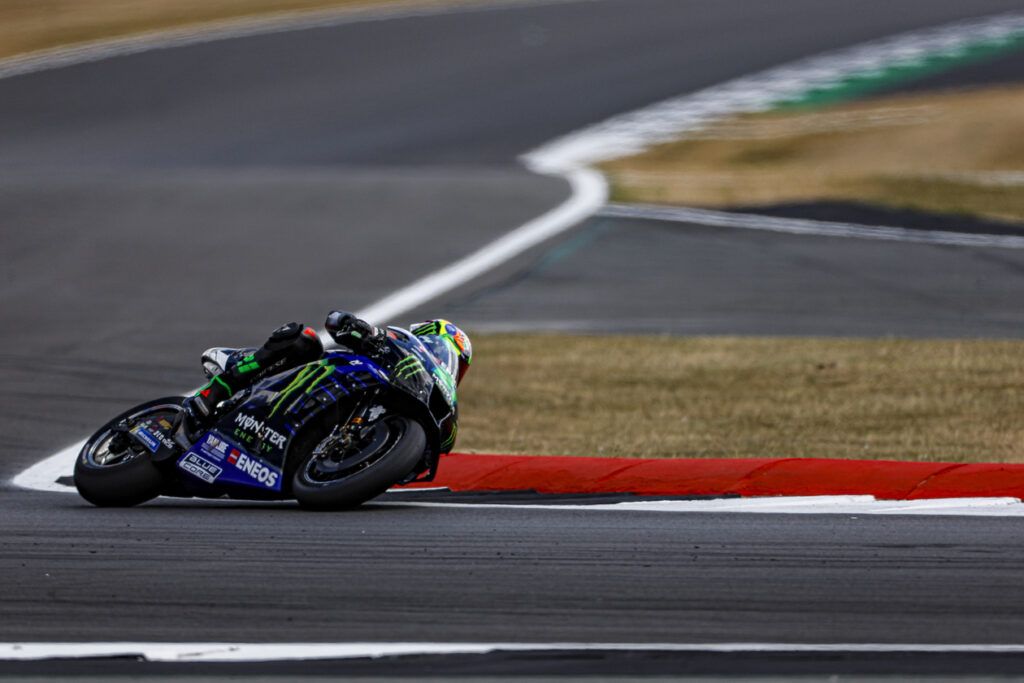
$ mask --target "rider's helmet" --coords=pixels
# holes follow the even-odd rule
[[[469,337],[460,329],[452,323],[443,319],[435,319],[411,325],[410,331],[417,336],[420,340],[449,371],[458,384],[468,369],[472,358],[472,347]]]

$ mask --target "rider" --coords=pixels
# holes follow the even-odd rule
[[[184,403],[187,426],[193,432],[206,427],[210,422],[217,404],[266,377],[319,359],[325,351],[317,331],[294,322],[276,329],[261,348],[229,366]],[[457,367],[448,367],[458,385],[472,360],[472,347],[468,336],[452,323],[442,319],[435,319],[413,325],[410,330],[438,359],[442,366],[448,365],[442,361],[450,358]],[[389,333],[374,326],[346,311],[334,310],[329,313],[325,322],[326,330],[337,343],[354,351],[371,357],[379,351]]]

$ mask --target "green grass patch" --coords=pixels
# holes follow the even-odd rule
[[[460,391],[461,421],[457,451],[470,452],[661,458],[744,457],[821,457],[963,462],[1024,462],[1024,341],[950,341],[708,337],[704,338],[537,335],[474,335],[475,363]]]

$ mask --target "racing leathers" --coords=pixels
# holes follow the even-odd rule
[[[263,346],[247,356],[232,362],[194,395],[186,400],[184,405],[187,432],[194,433],[206,427],[212,420],[218,404],[266,377],[319,359],[325,350],[316,331],[293,322],[276,329]],[[457,385],[471,362],[472,348],[468,336],[447,320],[437,319],[413,325],[412,332],[422,343],[424,350],[429,350],[448,371]],[[351,313],[337,309],[329,313],[324,326],[334,341],[354,352],[372,357],[378,354],[386,344],[389,333],[373,326]]]
[[[319,359],[325,350],[316,331],[311,328],[292,322],[276,329],[259,349],[230,365],[221,373],[215,376],[194,395],[185,400],[185,412],[190,430],[195,431],[207,424],[212,417],[217,404],[229,398],[238,392],[251,386],[265,377]]]

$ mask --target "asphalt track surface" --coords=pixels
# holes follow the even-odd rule
[[[587,333],[793,335],[863,337],[896,336],[926,338],[1024,338],[1024,311],[1020,306],[1020,293],[1024,288],[1024,250],[960,247],[819,236],[800,236],[643,219],[600,217],[590,220],[568,240],[549,249],[531,265],[475,291],[453,296],[443,312],[453,320],[465,321],[470,328],[491,331],[530,329]]]
[[[126,405],[196,385],[198,352],[208,344],[251,344],[284,319],[316,323],[331,306],[358,308],[552,207],[567,196],[563,180],[530,176],[515,163],[516,154],[601,118],[793,59],[920,26],[1019,8],[1019,1],[828,3],[806,0],[766,3],[609,0],[440,15],[269,35],[154,52],[0,80],[0,371],[1,476],[5,479],[84,434]],[[1015,642],[1023,629],[1017,521],[891,517],[707,515],[372,506],[343,515],[313,515],[292,508],[165,501],[129,511],[91,509],[75,496],[22,491],[6,485],[0,496],[1,640],[373,640],[933,642]],[[793,243],[752,239],[797,270],[785,291],[795,298],[818,286],[814,272],[874,268],[854,302],[872,314],[901,264],[921,262],[919,278],[883,311],[886,321],[912,315],[953,259],[969,283],[989,263],[1008,281],[989,285],[996,291],[1014,287],[1017,256],[920,249],[901,261],[866,248]],[[677,267],[620,250],[616,262],[674,284],[614,305],[633,314],[620,325],[662,319],[663,331],[696,331],[684,318],[701,310],[678,309]],[[496,313],[477,292],[507,293],[510,268],[436,304],[475,323],[498,324],[518,315],[528,327],[560,314],[520,302]],[[730,268],[741,274],[756,249],[736,237],[633,223],[604,229],[614,239],[629,231],[708,254],[698,265],[740,249]],[[770,309],[773,330],[804,333],[825,296],[800,311]],[[713,318],[703,331],[762,331],[766,322],[737,306],[737,330]],[[832,334],[879,334],[843,316],[826,317]],[[1007,334],[1006,301],[997,297],[985,334]],[[589,226],[571,236],[562,262],[584,252]],[[956,305],[968,313],[994,299],[985,288]],[[590,305],[601,307],[616,299],[593,295]]]

